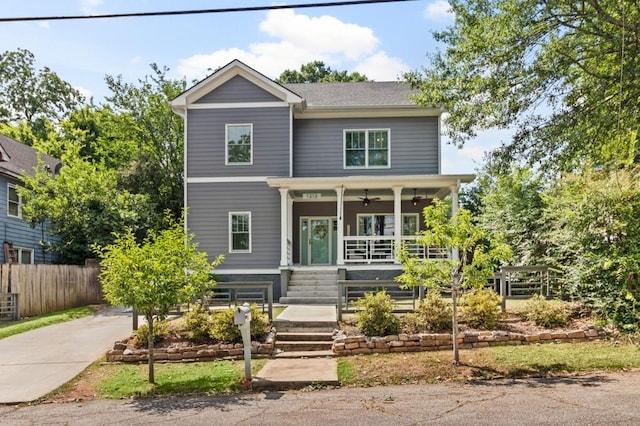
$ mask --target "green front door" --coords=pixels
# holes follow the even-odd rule
[[[331,231],[329,219],[310,219],[309,224],[309,248],[310,264],[330,264],[330,233]]]

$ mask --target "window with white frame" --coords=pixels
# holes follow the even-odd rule
[[[395,216],[392,214],[358,214],[358,236],[393,236],[395,231]],[[418,214],[402,214],[402,236],[408,236],[415,235],[418,229]]]
[[[17,191],[16,186],[12,184],[8,184],[7,191],[7,214],[11,217],[22,218],[22,200],[20,196]]]
[[[389,129],[377,129],[375,130],[344,130],[344,164],[345,168],[388,168],[390,165],[389,157],[390,147]]]
[[[14,247],[14,250],[16,253],[18,263],[23,264],[33,264],[34,262],[34,250],[32,249],[23,248],[19,247]]]
[[[231,212],[229,215],[229,253],[251,253],[251,212]]]
[[[253,124],[226,124],[226,165],[252,165],[252,160]]]

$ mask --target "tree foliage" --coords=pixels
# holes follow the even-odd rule
[[[417,240],[418,244],[425,247],[439,247],[448,251],[452,255],[446,259],[423,259],[412,255],[404,248],[399,251],[398,257],[404,268],[402,274],[396,277],[397,281],[409,287],[424,286],[428,288],[449,288],[452,294],[453,310],[454,363],[460,363],[457,347],[458,322],[457,311],[457,301],[459,294],[466,289],[485,286],[488,278],[492,276],[495,270],[504,259],[508,259],[511,255],[510,247],[502,242],[497,236],[491,240],[487,240],[487,232],[473,222],[471,214],[468,210],[461,208],[451,217],[448,204],[436,198],[431,205],[423,209],[425,230],[419,232]]]
[[[368,81],[367,77],[357,72],[349,73],[346,71],[341,71],[333,70],[322,61],[314,61],[301,66],[299,71],[287,69],[275,80],[280,83],[308,83],[331,82],[357,82]]]
[[[155,319],[166,316],[172,306],[190,301],[203,293],[214,284],[210,272],[222,262],[221,256],[209,264],[206,253],[198,251],[197,244],[192,242],[193,235],[185,235],[183,222],[172,222],[169,217],[170,225],[165,229],[156,233],[152,232],[142,243],[138,243],[133,231],[129,229],[117,235],[114,243],[96,249],[102,260],[102,271],[100,276],[105,297],[112,305],[133,307],[145,316],[149,329],[149,382],[154,383],[153,356],[153,328]]]
[[[599,314],[628,329],[636,329],[640,323],[640,220],[640,186],[640,167],[634,166],[616,170],[596,169],[586,165],[579,174],[566,174],[552,190],[544,196],[548,207],[545,211],[544,220],[550,225],[545,237],[549,246],[548,255],[555,265],[564,271],[565,283],[571,295],[585,301],[594,307]]]
[[[525,160],[532,164],[540,163],[552,170],[571,170],[588,157],[601,165],[618,156],[637,156],[639,151],[631,138],[621,137],[638,131],[640,86],[636,71],[640,68],[640,39],[637,24],[640,20],[640,5],[632,2],[604,2],[597,0],[576,1],[556,0],[542,2],[531,0],[485,0],[481,1],[455,0],[451,3],[456,21],[445,30],[435,33],[436,40],[445,44],[446,48],[432,57],[429,69],[409,74],[405,77],[422,91],[417,100],[420,104],[441,105],[449,111],[445,127],[453,142],[460,145],[472,138],[482,129],[516,127],[517,131],[513,141],[505,144],[494,155],[495,164],[510,164],[512,160]]]
[[[24,121],[36,127],[41,120],[59,121],[84,102],[84,98],[78,90],[74,88],[47,67],[37,70],[35,66],[35,56],[29,51],[22,48],[15,51],[6,51],[0,54],[0,123],[14,123],[20,121]]]

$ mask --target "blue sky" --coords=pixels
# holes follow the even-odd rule
[[[454,20],[445,0],[421,0],[397,3],[271,11],[136,18],[0,23],[0,52],[24,47],[35,54],[38,67],[48,66],[75,87],[98,102],[109,93],[103,80],[105,75],[122,75],[126,81],[134,81],[150,72],[149,63],[170,67],[170,77],[203,78],[208,72],[237,58],[273,79],[286,69],[298,69],[302,64],[319,59],[334,69],[360,72],[377,81],[396,80],[403,72],[427,66],[426,56],[437,48],[431,32],[443,28]],[[277,2],[261,0],[132,0],[0,0],[0,17],[51,16],[198,9],[269,5]],[[442,160],[443,173],[472,173],[480,162],[485,149],[496,146],[507,133],[494,131],[483,133],[460,150],[445,143]],[[312,3],[316,0],[291,0],[287,3]]]

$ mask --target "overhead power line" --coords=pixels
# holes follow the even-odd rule
[[[417,0],[352,0],[350,1],[341,1],[323,2],[302,4],[282,5],[256,6],[189,10],[165,11],[149,12],[121,13],[86,15],[47,16],[27,17],[8,17],[4,18],[0,17],[0,22],[50,21],[59,20],[101,19],[114,18],[139,17],[184,15],[207,14],[242,12],[248,12],[287,9],[298,9],[358,5],[384,3],[395,3],[413,1]]]

